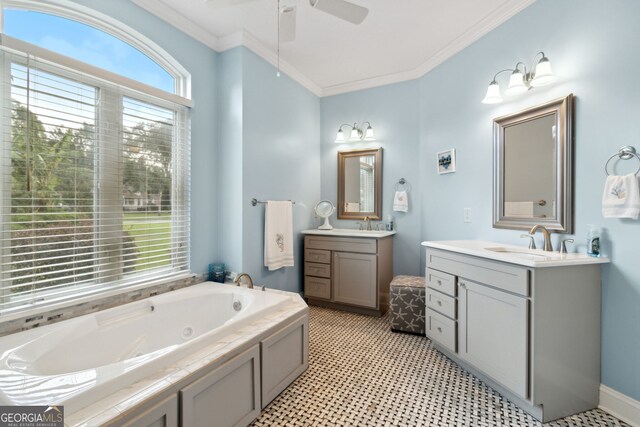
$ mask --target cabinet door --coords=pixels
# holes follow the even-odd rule
[[[261,342],[262,370],[262,407],[265,407],[307,369],[308,365],[308,316],[289,325]]]
[[[203,427],[214,426],[219,427],[246,426],[258,416],[261,410],[260,397],[260,358],[259,345],[255,346],[199,379],[181,390],[181,418],[183,427]]]
[[[334,301],[337,302],[372,308],[377,308],[377,279],[376,274],[377,266],[376,262],[377,258],[375,254],[366,254],[342,252],[333,252],[333,273]]]
[[[141,413],[131,420],[121,425],[128,427],[178,427],[178,402],[177,395],[174,394],[147,410]]]
[[[467,280],[460,279],[458,284],[459,306],[459,353],[461,357],[498,382],[524,398],[528,398],[528,302],[526,298],[521,297]]]

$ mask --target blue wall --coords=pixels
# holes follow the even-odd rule
[[[335,201],[335,149],[329,145],[340,122],[370,120],[377,130],[383,128],[385,209],[391,204],[389,188],[402,174],[414,185],[412,203],[419,206],[399,222],[398,249],[394,262],[395,273],[412,273],[423,270],[424,262],[418,240],[463,239],[480,239],[524,245],[519,231],[492,229],[492,118],[575,93],[575,237],[578,251],[584,251],[586,224],[593,223],[605,228],[607,236],[605,250],[613,262],[602,269],[602,383],[635,399],[640,399],[640,274],[638,266],[639,221],[602,219],[600,202],[604,180],[603,164],[620,146],[630,144],[640,149],[640,88],[635,71],[640,67],[640,28],[636,21],[640,14],[640,3],[633,0],[606,2],[595,0],[540,0],[418,80],[418,107],[415,111],[415,82],[409,82],[322,99],[322,197]],[[517,61],[531,62],[534,54],[544,49],[560,79],[553,85],[533,90],[526,95],[495,106],[480,104],[487,86],[496,71],[514,66]],[[438,176],[435,165],[436,152],[451,148],[457,149],[457,173]],[[621,165],[620,173],[631,172],[636,165],[631,161]],[[472,223],[463,223],[464,207],[471,208]]]
[[[238,48],[221,53],[218,57],[218,117],[217,154],[212,164],[217,174],[217,182],[210,187],[217,190],[219,199],[217,207],[218,213],[218,226],[219,234],[210,237],[217,242],[219,261],[224,262],[228,271],[238,271],[242,270],[243,226],[241,211],[246,205],[243,201],[243,128],[243,74],[242,49]]]
[[[216,163],[219,177],[219,233],[217,237],[220,260],[226,263],[228,270],[249,273],[256,284],[291,291],[302,291],[303,248],[301,230],[312,227],[312,210],[320,195],[319,125],[320,99],[282,73],[278,78],[275,68],[244,47],[238,47],[219,55],[219,155]],[[294,200],[293,221],[295,266],[270,272],[263,266],[264,224],[265,205],[260,204],[254,207],[249,203],[252,198],[263,200]]]
[[[398,84],[376,88],[369,90],[322,98],[321,103],[321,138],[320,142],[322,163],[321,182],[322,199],[327,199],[337,205],[337,152],[364,148],[383,147],[383,220],[389,214],[393,215],[398,233],[394,238],[394,274],[420,275],[420,255],[417,249],[420,243],[420,170],[427,165],[416,155],[419,149],[419,82],[415,80]],[[373,143],[362,142],[338,144],[334,143],[338,127],[344,123],[361,123],[368,120],[372,125],[377,141]],[[392,211],[393,198],[396,184],[403,176],[411,187],[409,194],[410,211],[406,213]],[[333,225],[339,228],[355,228],[355,222],[336,219],[335,215],[330,218]]]
[[[245,48],[241,48],[243,55],[243,207],[242,211],[243,225],[243,271],[249,272],[257,284],[292,291],[302,291],[303,257],[302,236],[299,231],[312,227],[312,211],[320,195],[319,127],[320,101],[316,96],[282,73],[277,77],[275,68]],[[270,272],[263,266],[264,226],[264,205],[252,207],[249,202],[254,197],[260,200],[294,200],[293,220],[295,267],[289,267]]]
[[[129,26],[155,42],[181,64],[191,74],[193,91],[192,95],[193,105],[191,113],[191,149],[192,153],[191,200],[191,271],[199,273],[207,271],[207,264],[217,257],[216,228],[218,211],[216,204],[218,187],[215,183],[216,133],[216,83],[217,79],[216,70],[217,56],[215,52],[127,0],[74,0],[79,4],[86,6],[110,16]]]

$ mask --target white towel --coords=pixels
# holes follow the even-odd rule
[[[289,267],[294,266],[293,243],[292,220],[292,203],[289,201],[267,201],[265,211],[264,259],[264,265],[271,271],[284,267]]]
[[[634,173],[622,176],[608,176],[606,180],[602,200],[602,209],[603,217],[608,218],[627,218],[638,219],[640,212],[640,192],[637,178]]]
[[[407,192],[405,191],[396,191],[393,204],[393,210],[400,212],[408,212],[409,208]]]

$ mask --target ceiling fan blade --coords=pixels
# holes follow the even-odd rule
[[[369,12],[367,8],[354,4],[344,0],[309,0],[310,4],[312,7],[339,18],[357,25],[361,23],[366,17]]]
[[[285,6],[280,9],[280,13],[279,38],[281,43],[290,42],[294,40],[296,35],[296,6]]]
[[[216,9],[237,5],[255,0],[202,0],[210,7]]]

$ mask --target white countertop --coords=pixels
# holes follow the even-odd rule
[[[547,252],[540,249],[531,250],[524,247],[492,242],[473,240],[453,240],[449,241],[428,241],[422,242],[422,246],[465,254],[530,267],[551,267],[575,265],[590,264],[603,264],[611,262],[608,258],[602,257],[592,257],[585,254],[574,253],[562,254],[558,252]]]
[[[309,235],[336,236],[334,237],[356,237],[377,238],[381,238],[389,236],[396,234],[396,231],[359,230],[353,229],[341,229],[335,228],[331,230],[325,230],[313,229],[305,230],[301,231],[302,234]]]

